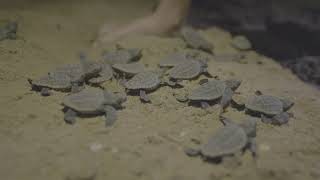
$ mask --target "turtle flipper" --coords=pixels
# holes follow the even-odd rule
[[[206,109],[210,107],[209,103],[204,101],[201,101],[200,104],[202,109]]]
[[[97,77],[89,79],[88,82],[91,84],[100,84],[108,80],[108,79],[105,78],[105,77],[99,76],[101,77]]]
[[[177,84],[177,82],[170,80],[169,79],[166,83],[167,85],[171,87],[175,87]]]
[[[227,86],[223,94],[220,102],[221,108],[221,112],[222,114],[229,105],[232,99],[233,93],[234,93],[232,89],[228,87]]]
[[[200,85],[204,85],[204,84],[208,83],[209,80],[207,79],[201,79],[198,84]]]
[[[272,118],[272,122],[271,123],[275,125],[280,125],[278,126],[285,124],[287,124],[290,118],[290,114],[286,112],[282,112],[284,113],[281,113],[277,115]]]
[[[80,60],[81,72],[77,75],[75,79],[77,82],[82,84],[84,82],[88,80],[93,77],[96,77],[102,74],[103,74],[103,68],[101,64],[97,63],[93,63],[89,61],[85,53],[81,52],[83,53],[80,53]]]
[[[236,123],[230,119],[223,116],[219,116],[219,120],[222,122],[224,126],[233,125]]]
[[[77,113],[73,110],[69,108],[65,113],[64,116],[64,121],[69,124],[74,124],[76,121]]]
[[[125,85],[127,81],[125,78],[120,78],[118,82],[120,83],[118,84],[124,87],[127,87]]]
[[[254,138],[248,138],[248,147],[251,152],[253,157],[256,157],[257,155],[257,146],[256,139]]]
[[[41,95],[44,96],[50,96],[51,94],[50,89],[48,88],[42,88],[40,92]]]
[[[261,121],[266,124],[271,124],[273,120],[271,119],[273,118],[270,118],[262,114],[261,117]]]
[[[139,93],[140,93],[140,97],[141,101],[146,102],[151,102],[149,98],[144,90],[140,90]]]
[[[72,82],[71,89],[71,93],[77,93],[84,89],[84,86],[79,85],[79,83],[74,82],[73,84]]]
[[[204,75],[209,78],[213,78],[214,76],[209,72],[207,68],[204,68],[202,71],[203,75]]]
[[[108,128],[108,126],[112,126],[117,119],[117,115],[116,110],[114,107],[110,106],[106,106],[104,107],[105,117],[105,124]]]
[[[185,154],[190,157],[194,157],[200,155],[201,155],[201,150],[196,148],[185,148],[184,151]]]

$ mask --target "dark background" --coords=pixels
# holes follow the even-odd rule
[[[193,1],[191,12],[187,22],[199,28],[203,28],[215,25],[220,26],[234,34],[244,34],[252,42],[254,49],[260,53],[275,59],[285,67],[289,68],[303,80],[320,86],[320,28],[320,1],[312,0],[307,1],[295,0],[290,1],[286,0],[278,1],[246,0],[229,0],[225,1],[217,0],[203,0],[199,1]]]

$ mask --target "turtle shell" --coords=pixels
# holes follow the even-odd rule
[[[101,72],[102,68],[100,64],[98,63],[88,63],[88,68],[87,66],[85,70],[82,64],[70,64],[56,68],[53,72],[57,74],[65,74],[72,78],[74,80],[80,80],[83,78],[87,78],[96,76]]]
[[[125,87],[128,89],[135,90],[141,89],[150,90],[156,89],[160,84],[161,81],[160,80],[158,74],[154,73],[155,72],[145,71],[147,72],[142,72],[137,74],[131,79],[125,83]]]
[[[51,72],[46,75],[38,79],[34,80],[32,80],[32,85],[34,85],[40,87],[47,87],[53,89],[60,90],[64,90],[71,89],[71,77],[64,73],[52,72]]]
[[[248,139],[248,138],[245,131],[239,125],[233,124],[228,124],[215,133],[214,135],[209,138],[208,142],[201,147],[201,153],[204,157],[211,158],[222,157],[220,156],[230,155],[240,151],[247,145]]]
[[[159,66],[162,67],[173,67],[177,65],[188,61],[187,55],[185,53],[177,52],[175,53],[170,54],[165,57],[159,62]]]
[[[112,65],[112,69],[113,68],[117,71],[128,74],[129,75],[134,75],[139,73],[145,71],[145,66],[143,64],[136,62],[138,63],[122,64],[116,64]]]
[[[265,95],[261,95],[259,96],[255,96],[253,97],[248,99],[246,103],[246,108],[253,111],[262,113],[268,115],[276,115],[281,113],[282,111],[283,113],[283,104],[279,98],[273,96]]]
[[[77,93],[66,96],[63,100],[63,105],[83,114],[94,114],[100,112],[101,112],[101,108],[104,104],[105,102],[105,98],[104,91],[100,89],[96,88],[87,88]]]
[[[79,64],[69,64],[62,66],[58,67],[53,71],[57,73],[73,74],[78,74],[82,73],[82,66]]]
[[[171,78],[176,79],[184,80],[196,78],[201,72],[202,71],[202,67],[200,63],[200,62],[193,60],[189,60],[191,61],[184,62],[179,64],[175,66],[170,70],[169,75]]]
[[[226,85],[223,81],[213,80],[211,80],[197,88],[191,92],[188,98],[191,100],[205,100],[209,101],[211,100],[215,100],[221,97],[225,91]]]

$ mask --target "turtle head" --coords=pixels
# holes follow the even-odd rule
[[[208,59],[199,57],[200,58],[196,58],[196,59],[200,64],[202,68],[207,68],[208,66]]]
[[[79,52],[79,59],[81,64],[83,64],[87,62],[87,56],[85,52]]]
[[[211,79],[212,75],[208,72],[208,63],[207,59],[203,58],[200,58],[196,60],[200,63],[201,68],[201,72],[205,74],[205,76],[210,77]]]
[[[11,22],[9,22],[6,26],[5,28],[7,33],[8,33],[8,38],[11,39],[15,39],[17,38],[17,34],[16,34],[18,26],[17,22],[13,21]]]
[[[116,100],[116,104],[120,106],[121,108],[122,104],[122,103],[126,102],[127,98],[126,94],[123,92],[119,92],[115,93]]]
[[[105,101],[103,105],[110,105],[114,107],[115,108],[122,108],[122,103],[123,103],[127,100],[126,95],[125,93],[117,92],[113,93],[108,91],[109,90],[104,90],[104,95]]]
[[[286,111],[290,109],[294,104],[294,102],[286,98],[280,98],[281,103],[282,101],[283,106],[283,110]]]
[[[79,52],[79,59],[80,63],[83,73],[83,74],[87,72],[89,68],[89,64],[87,59],[87,55],[83,52]]]
[[[166,68],[156,68],[153,72],[157,74],[160,78],[164,78],[168,73],[168,69]]]
[[[234,91],[241,85],[242,81],[241,80],[233,79],[228,79],[230,80],[226,80],[225,82],[227,86],[228,87],[232,89]]]
[[[253,118],[248,118],[250,119],[247,119],[242,123],[240,125],[244,130],[248,136],[249,137],[256,137],[256,132],[257,120]]]
[[[128,52],[132,55],[130,56],[135,57],[133,60],[134,61],[136,61],[140,59],[142,55],[142,50],[137,48],[131,48],[133,49],[128,49]]]
[[[6,28],[11,31],[16,31],[18,27],[18,23],[16,21],[12,21],[10,22],[6,25]]]

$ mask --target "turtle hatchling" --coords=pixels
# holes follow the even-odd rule
[[[206,160],[210,160],[224,157],[234,155],[249,148],[254,156],[256,152],[256,145],[255,141],[256,133],[256,122],[254,119],[250,119],[246,120],[243,124],[237,124],[228,119],[221,117],[221,119],[225,125],[225,126],[220,129],[215,133],[209,137],[208,142],[204,144],[198,149],[193,149],[189,150],[189,148],[185,152],[187,155],[192,156],[200,155]]]
[[[133,49],[119,49],[115,51],[105,53],[103,56],[103,60],[107,63],[111,65],[116,64],[124,64],[136,61],[140,59],[142,55],[142,51],[139,49],[131,48]]]
[[[72,78],[72,81],[73,87],[81,86],[82,84],[90,79],[98,76],[102,69],[101,65],[97,63],[91,62],[88,61],[86,55],[83,53],[81,53],[80,56],[80,61],[79,68],[74,71],[69,72],[69,74]],[[78,91],[79,90],[75,90],[75,91],[72,88],[72,92],[74,92]]]
[[[184,29],[183,27],[181,31],[182,37],[187,44],[187,46],[191,48],[196,49],[202,50],[209,53],[212,53],[213,45],[204,38],[196,31],[193,29],[189,27],[185,27]]]
[[[288,121],[291,115],[287,112],[294,104],[293,102],[287,99],[282,99],[274,96],[266,95],[256,95],[248,99],[245,105],[246,108],[248,113],[260,115],[263,122],[278,125],[286,124]]]
[[[41,95],[44,96],[48,96],[52,93],[50,93],[50,89],[62,91],[70,91],[72,86],[71,81],[72,80],[71,77],[64,73],[51,72],[46,75],[37,79],[34,80],[28,79],[29,83],[31,84],[32,90],[39,91],[40,91]]]
[[[205,108],[209,106],[208,102],[213,102],[219,100],[220,100],[220,104],[222,109],[221,113],[228,106],[232,99],[233,94],[236,89],[240,86],[241,82],[240,80],[232,79],[224,81],[216,80],[211,80],[201,85],[197,88],[192,91],[188,97],[189,100],[192,101],[196,102],[200,102],[202,107]]]
[[[140,96],[140,99],[144,102],[150,102],[150,100],[147,95],[146,92],[147,91],[151,91],[156,89],[160,86],[161,82],[161,81],[158,74],[154,72],[148,71],[144,71],[146,72],[141,72],[132,77],[130,80],[124,83],[125,88],[130,91],[138,91]]]
[[[238,36],[235,36],[232,40],[231,45],[235,48],[241,50],[249,50],[253,47],[252,46],[249,40],[244,36],[240,36],[242,35]]]
[[[3,26],[0,26],[0,41],[4,40],[5,39],[16,39],[16,35],[18,26],[17,22],[12,21],[8,21],[10,22],[6,22]]]
[[[181,63],[173,67],[169,72],[169,80],[168,85],[172,86],[176,85],[176,82],[182,80],[189,80],[197,78],[200,74],[204,74],[211,77],[207,70],[207,64],[203,62],[195,60],[189,60],[189,61]]]
[[[116,113],[116,109],[122,108],[122,104],[126,101],[126,95],[123,93],[113,93],[97,88],[86,88],[81,91],[67,96],[63,100],[63,104],[66,108],[65,115],[64,119],[67,123],[74,124],[77,116],[96,115],[104,114],[106,119],[106,126],[110,126],[116,121],[117,117]]]
[[[54,71],[50,72],[42,77],[33,80],[28,78],[28,80],[32,87],[32,90],[40,91],[42,95],[46,96],[50,95],[50,89],[64,91],[70,91],[75,92],[79,91],[79,87],[84,82],[93,77],[97,76],[100,71],[101,71],[101,67],[93,63],[88,62],[82,54],[80,57],[80,64],[71,64],[56,68]]]
[[[131,77],[141,72],[143,72],[145,71],[145,67],[142,63],[136,62],[135,63],[123,64],[113,64],[112,67],[120,76],[127,77]]]

